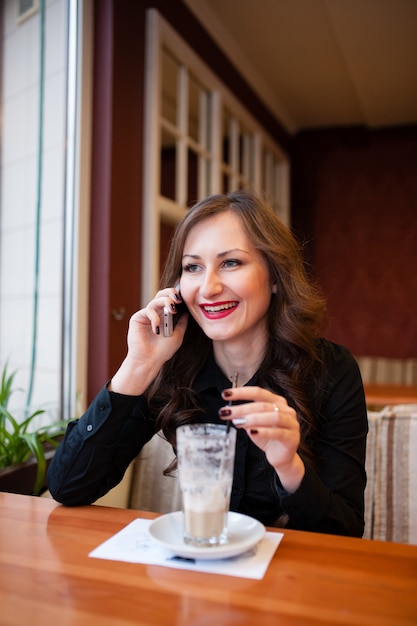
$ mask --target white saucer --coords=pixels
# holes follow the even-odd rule
[[[247,551],[260,541],[265,533],[265,527],[258,521],[248,516],[232,512],[228,512],[228,542],[222,545],[206,547],[198,547],[183,543],[183,515],[182,510],[157,517],[149,526],[149,533],[157,542],[180,557],[198,559],[212,560],[232,557]]]

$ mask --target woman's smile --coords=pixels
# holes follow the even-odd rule
[[[200,304],[200,308],[207,319],[217,319],[221,318],[226,317],[231,314],[235,311],[239,304],[237,301],[228,302],[224,302],[206,303]]]

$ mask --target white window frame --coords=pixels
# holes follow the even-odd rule
[[[249,187],[256,192],[262,192],[283,221],[289,225],[289,159],[286,153],[278,146],[261,125],[237,99],[201,59],[161,16],[155,8],[147,11],[146,36],[144,123],[144,170],[142,260],[142,305],[153,297],[159,283],[160,234],[160,219],[173,223],[180,221],[187,211],[187,150],[190,146],[200,157],[211,160],[210,174],[208,179],[202,166],[198,171],[198,189],[208,189],[204,196],[222,191],[222,177],[226,172],[231,178],[233,189]],[[188,71],[192,72],[209,91],[211,100],[210,144],[211,150],[206,149],[200,128],[200,140],[197,146],[188,135],[188,111],[186,111]],[[179,83],[179,109],[175,128],[162,118],[162,51],[165,46],[181,63]],[[178,154],[176,171],[175,200],[160,195],[160,162],[161,126],[176,137]],[[231,115],[231,158],[228,164],[222,163],[222,113],[226,109]],[[239,170],[239,142],[242,136],[239,131],[242,127],[250,132],[253,138],[253,156],[249,160],[247,150],[243,150],[244,155],[243,172]],[[263,176],[263,156],[266,151],[269,157],[270,169],[268,176]],[[262,188],[262,179],[267,181],[266,188]],[[253,164],[251,173],[249,165],[250,160]],[[251,143],[247,137],[243,142]]]

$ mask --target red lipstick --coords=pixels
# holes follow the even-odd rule
[[[222,302],[208,303],[199,304],[200,308],[204,315],[208,319],[220,319],[224,318],[228,316],[235,311],[239,303],[236,301],[226,301]]]

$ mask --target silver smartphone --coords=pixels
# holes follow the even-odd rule
[[[164,336],[169,337],[172,335],[173,331],[178,320],[181,314],[185,307],[184,303],[176,304],[177,313],[173,314],[168,307],[164,307],[163,323],[164,331]],[[177,284],[176,289],[181,296],[179,289],[179,284]]]
[[[168,308],[165,305],[164,310],[163,321],[164,331],[164,335],[165,337],[169,337],[172,335],[174,327],[174,319],[175,315],[170,312]]]

